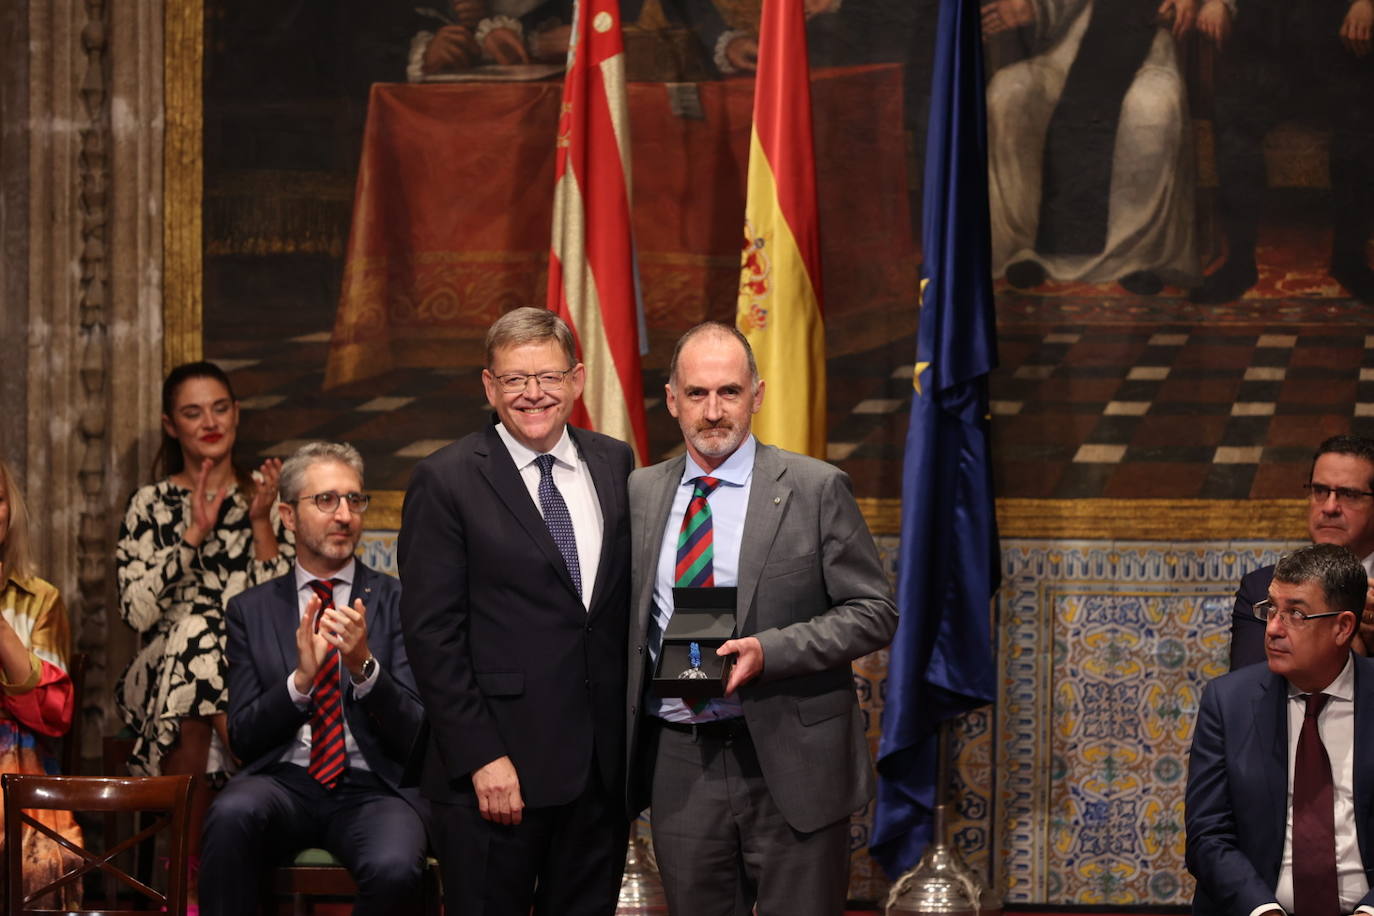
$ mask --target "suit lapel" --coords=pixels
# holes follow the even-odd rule
[[[1371,757],[1374,753],[1374,675],[1365,659],[1356,656],[1354,668],[1355,690],[1353,766],[1353,801],[1358,842],[1363,862],[1370,863],[1369,838],[1363,828],[1367,819],[1365,813],[1374,801],[1374,768],[1371,764]]]
[[[1268,836],[1277,838],[1278,848],[1271,851],[1275,864],[1281,858],[1286,829],[1288,781],[1288,764],[1287,681],[1278,675],[1272,675],[1265,679],[1263,689],[1255,695],[1253,707],[1256,741],[1254,753],[1262,759],[1267,791],[1266,798],[1273,801],[1270,817],[1272,829]]]
[[[373,595],[373,579],[376,574],[360,560],[355,560],[355,574],[350,594],[348,600],[350,607],[357,599],[362,599],[364,604],[366,631],[370,634],[377,632],[376,621],[377,607]]]
[[[759,443],[757,447],[744,526],[744,533],[739,556],[736,635],[745,635],[754,632],[752,621],[753,601],[759,580],[791,495],[791,488],[782,480],[786,467],[775,448]]]
[[[277,644],[282,656],[283,670],[292,671],[296,669],[299,658],[296,642],[296,634],[300,619],[300,606],[296,586],[295,566],[293,565],[288,573],[277,578],[273,586],[276,592],[276,600],[282,609],[280,613],[271,613],[272,628],[275,632]]]
[[[565,562],[527,488],[494,425],[487,427],[483,440],[476,453],[484,459],[478,463],[481,472],[493,490],[543,554],[548,563],[556,570],[570,592],[577,595]]]
[[[614,527],[615,520],[623,517],[624,507],[620,502],[623,486],[617,486],[606,453],[583,430],[569,426],[569,432],[576,448],[587,465],[601,512],[602,522],[602,536],[596,577],[588,602],[589,616],[598,610],[598,599],[602,595],[609,576],[613,575]]]
[[[685,466],[685,456],[677,456],[657,468],[658,479],[650,489],[650,500],[633,524],[635,544],[631,554],[638,569],[643,571],[640,577],[639,593],[635,597],[638,632],[646,632],[650,610],[654,599],[654,588],[658,574],[658,560],[670,512]]]
[[[379,631],[377,625],[377,604],[373,595],[373,579],[376,574],[360,560],[355,560],[354,577],[348,600],[350,606],[360,598],[364,604],[364,617],[370,647]],[[357,737],[358,727],[353,724],[351,717],[354,700],[354,688],[347,670],[341,672],[341,682],[343,700],[349,709],[350,719],[349,724]]]

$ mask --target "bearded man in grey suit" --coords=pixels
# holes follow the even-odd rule
[[[849,662],[889,643],[898,622],[889,584],[845,474],[827,463],[760,444],[750,434],[751,417],[762,405],[764,391],[748,341],[732,326],[707,322],[688,331],[676,345],[666,391],[668,409],[683,429],[687,454],[631,474],[629,485],[632,538],[632,609],[627,693],[630,814],[652,803],[653,840],[671,913],[704,916],[759,916],[832,916],[843,911],[848,883],[849,816],[873,797],[872,767]],[[695,704],[655,697],[647,688],[673,608],[673,588],[682,584],[736,586],[735,633],[715,654],[735,657],[723,697]],[[698,512],[710,518],[705,551]],[[696,580],[684,584],[682,571],[689,568]]]

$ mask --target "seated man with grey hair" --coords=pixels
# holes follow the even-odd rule
[[[1334,544],[1315,544],[1281,558],[1256,613],[1265,620],[1266,665],[1252,665],[1213,680],[1202,694],[1190,756],[1185,805],[1186,865],[1197,880],[1192,912],[1198,916],[1334,916],[1356,912],[1374,914],[1370,877],[1374,851],[1374,660],[1351,652],[1367,586],[1366,570],[1348,549]]]
[[[226,609],[230,743],[243,765],[211,807],[204,829],[200,882],[202,911],[208,914],[256,914],[263,870],[310,846],[327,849],[347,867],[358,885],[355,914],[416,913],[425,852],[428,806],[415,789],[400,787],[403,768],[424,717],[404,648],[398,614],[400,583],[354,558],[370,497],[363,491],[363,462],[352,445],[316,442],[303,446],[283,464],[280,477],[281,519],[295,537],[297,552],[292,572],[235,596]]]

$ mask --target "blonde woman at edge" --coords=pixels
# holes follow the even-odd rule
[[[71,725],[75,703],[73,685],[67,670],[70,639],[69,619],[56,587],[34,575],[28,548],[27,514],[22,491],[8,464],[0,460],[0,773],[50,774],[57,772],[57,762],[49,741],[65,734]],[[26,827],[23,833],[25,892],[31,892],[53,881],[78,860],[53,841]],[[41,822],[77,845],[82,843],[82,834],[69,811],[41,810],[29,812]],[[79,887],[70,885],[60,901],[51,899],[34,904],[68,908],[79,903]],[[4,890],[4,874],[0,869],[0,893]]]

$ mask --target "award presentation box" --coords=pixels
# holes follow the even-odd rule
[[[653,678],[652,691],[658,698],[687,697],[701,699],[723,696],[733,662],[733,656],[716,656],[716,649],[734,636],[737,589],[733,587],[709,587],[705,588],[674,588],[674,611],[669,621]],[[704,676],[693,677],[685,673],[693,669],[692,647],[695,643],[699,651],[699,669]]]

